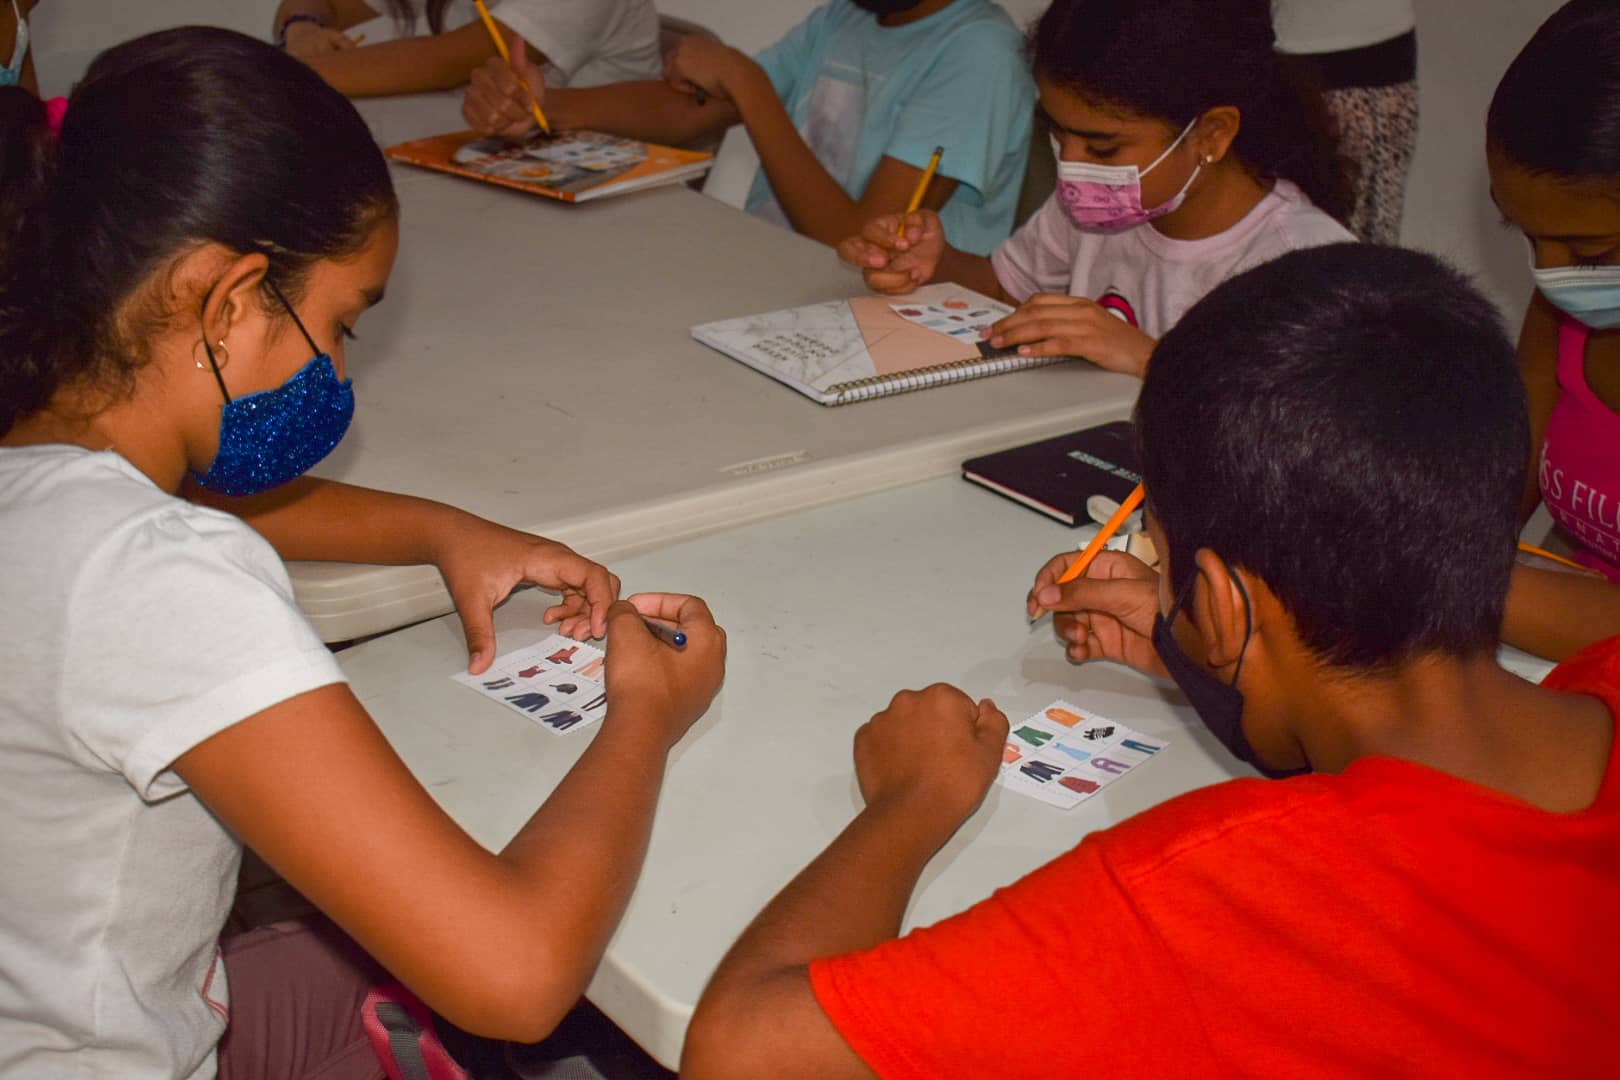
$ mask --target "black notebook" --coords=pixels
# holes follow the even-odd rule
[[[1087,525],[1092,519],[1087,510],[1087,499],[1100,495],[1118,506],[1140,482],[1131,422],[1118,421],[969,460],[963,464],[963,477],[1070,526]]]

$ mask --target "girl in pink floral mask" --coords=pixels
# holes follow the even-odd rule
[[[1029,355],[1073,355],[1113,370],[1141,375],[1157,341],[1191,305],[1224,279],[1294,248],[1352,239],[1337,219],[1348,211],[1348,185],[1318,97],[1293,75],[1290,58],[1276,52],[1268,0],[1056,0],[1031,31],[1030,46],[1042,114],[1057,163],[1056,190],[1043,206],[987,259],[956,250],[931,211],[879,218],[839,246],[842,257],[863,269],[871,289],[904,294],[931,280],[950,280],[1020,306],[990,330],[991,345]]]

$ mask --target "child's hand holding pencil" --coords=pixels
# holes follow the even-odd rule
[[[538,129],[549,132],[549,118],[545,112],[546,88],[543,70],[530,59],[527,43],[515,33],[502,37],[497,26],[494,40],[501,43],[500,55],[491,58],[472,72],[462,106],[462,113],[469,126],[483,134],[515,139],[528,136]]]
[[[1072,550],[1055,556],[1041,568],[1026,599],[1026,611],[1032,620],[1048,610],[1053,614],[1053,628],[1069,659],[1078,663],[1099,660],[1113,660],[1162,678],[1169,678],[1153,647],[1151,637],[1155,619],[1159,612],[1159,574],[1133,556],[1104,549],[1090,563],[1084,575],[1065,581],[1065,574],[1081,556]]]

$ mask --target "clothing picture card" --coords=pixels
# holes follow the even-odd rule
[[[1165,740],[1139,732],[1060,699],[1022,721],[1011,723],[997,782],[1012,790],[1066,810],[1073,807],[1148,760],[1168,745]]]
[[[937,303],[909,304],[891,304],[889,308],[908,322],[975,346],[984,339],[989,327],[1011,313],[1013,309],[1009,306],[998,302],[986,300],[981,303],[962,296],[954,296]]]
[[[600,720],[606,713],[605,654],[600,648],[554,633],[538,643],[498,656],[487,671],[477,676],[458,671],[451,679],[525,716],[553,734],[561,734]]]

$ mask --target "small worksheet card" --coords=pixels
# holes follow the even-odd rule
[[[938,303],[890,305],[893,311],[906,321],[968,343],[977,344],[983,336],[983,330],[1011,313],[1013,309],[1005,305],[989,301],[974,301],[963,298],[948,298]]]
[[[998,779],[1003,786],[1065,809],[1072,808],[1167,747],[1167,741],[1147,735],[1063,701],[1059,701],[1011,726]]]
[[[488,670],[477,676],[458,671],[452,679],[526,716],[551,733],[560,734],[601,719],[606,713],[605,654],[601,649],[556,633],[539,642],[497,657]]]

